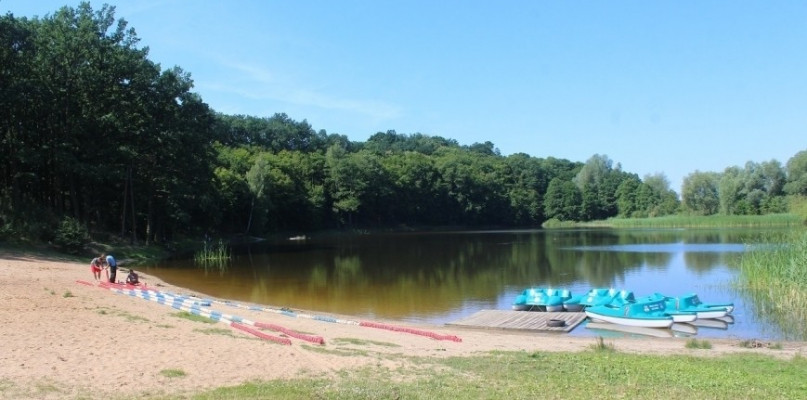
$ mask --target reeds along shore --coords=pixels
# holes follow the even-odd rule
[[[643,228],[736,228],[799,227],[804,225],[804,218],[794,214],[768,214],[766,215],[740,215],[724,216],[720,215],[710,216],[671,216],[648,218],[615,218],[599,221],[571,223],[573,227]],[[561,223],[565,225],[569,223]]]
[[[807,231],[800,230],[788,232],[769,233],[765,240],[765,244],[743,254],[740,266],[741,270],[735,285],[754,300],[755,313],[762,318],[768,318],[780,326],[789,338],[799,340],[807,340],[807,310],[804,306],[807,302],[807,240]]]
[[[206,269],[214,268],[221,270],[226,270],[228,264],[231,258],[231,253],[229,248],[221,239],[215,244],[206,241],[203,249],[194,253],[194,260],[196,264]]]

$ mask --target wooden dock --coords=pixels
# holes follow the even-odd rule
[[[541,312],[519,311],[497,310],[482,310],[470,316],[457,321],[448,323],[445,325],[474,328],[528,331],[544,331],[569,332],[585,320],[587,314],[580,312]],[[551,320],[557,321],[558,320],[564,321],[563,326],[550,326],[556,323],[550,323]]]

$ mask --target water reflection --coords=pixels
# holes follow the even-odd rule
[[[592,287],[611,287],[626,288],[640,294],[659,292],[675,295],[696,291],[705,301],[733,301],[739,305],[736,313],[746,313],[742,299],[727,287],[735,273],[736,260],[746,244],[756,242],[761,231],[739,230],[565,230],[561,231],[503,231],[322,236],[303,241],[264,242],[233,249],[234,257],[226,271],[197,269],[192,260],[177,260],[150,267],[145,271],[176,285],[213,296],[267,305],[354,315],[366,318],[379,317],[421,322],[445,323],[467,316],[481,309],[508,309],[517,294],[527,286],[568,287],[574,292],[583,292]],[[712,330],[728,336],[775,337],[777,333],[763,332],[752,316],[743,316],[743,321],[726,330]],[[572,333],[586,335],[585,330],[578,329]]]

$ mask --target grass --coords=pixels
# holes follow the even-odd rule
[[[329,399],[423,399],[464,398],[485,399],[634,398],[651,399],[684,398],[734,399],[741,398],[807,398],[807,387],[802,380],[807,371],[807,360],[801,357],[785,360],[751,354],[743,354],[713,357],[641,355],[607,351],[594,350],[574,353],[536,352],[499,352],[473,357],[433,358],[414,358],[402,367],[392,370],[374,365],[339,373],[337,377],[325,379],[318,378],[256,382],[199,393],[193,399],[289,399],[306,398]],[[775,371],[760,379],[759,371]]]
[[[200,322],[204,323],[215,324],[216,322],[209,318],[199,315],[184,311],[182,311],[171,315],[180,318],[185,319],[196,322]]]
[[[226,244],[220,239],[216,244],[208,244],[206,241],[203,248],[194,254],[194,260],[196,264],[202,266],[206,271],[210,269],[215,269],[221,272],[226,272],[231,256],[230,250]]]
[[[712,349],[712,343],[706,340],[689,339],[686,343],[685,347],[689,349]]]
[[[187,375],[183,370],[177,369],[164,369],[159,372],[159,374],[165,377],[172,378],[174,378],[183,377]]]
[[[605,343],[603,337],[599,336],[596,339],[596,340],[595,344],[591,345],[591,349],[597,352],[611,352],[616,351],[614,346],[610,343]]]
[[[612,218],[605,220],[582,222],[556,221],[548,221],[544,224],[544,228],[658,228],[752,228],[775,227],[797,227],[803,225],[804,217],[793,213],[785,214],[747,215],[735,215],[727,216],[723,215],[699,216],[678,215],[648,218]]]
[[[113,314],[124,318],[130,322],[151,322],[149,319],[123,311],[114,310],[112,311],[103,308],[97,310],[97,313],[101,315],[108,315]]]
[[[219,335],[231,337],[241,339],[250,339],[249,337],[242,335],[235,335],[232,330],[228,329],[220,328],[207,328],[205,329],[194,329],[195,332],[197,332],[208,335]]]
[[[353,338],[335,338],[331,340],[330,339],[330,343],[336,345],[345,345],[349,344],[354,345],[372,345],[388,347],[400,347],[400,345],[392,343],[387,342],[383,342],[368,340]]]
[[[306,350],[322,354],[327,354],[331,355],[351,357],[356,356],[368,356],[370,352],[363,350],[358,349],[340,348],[329,348],[318,346],[313,346],[304,344],[300,347]]]
[[[807,303],[807,230],[798,230],[784,233],[769,233],[764,240],[765,246],[757,246],[755,250],[743,253],[740,264],[740,271],[734,285],[741,292],[754,301],[747,302],[752,308],[752,312],[760,319],[779,326],[787,339],[794,340],[807,340],[807,309],[803,305]]]

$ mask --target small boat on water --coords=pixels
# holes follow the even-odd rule
[[[672,315],[667,313],[665,302],[662,300],[650,301],[646,299],[633,302],[620,303],[616,301],[610,304],[590,307],[585,309],[586,315],[593,320],[607,322],[614,324],[637,327],[654,328],[669,328],[675,321]],[[691,320],[695,320],[693,313]]]
[[[610,304],[616,299],[620,298],[625,301],[630,301],[633,295],[631,291],[619,290],[611,288],[593,288],[584,294],[572,297],[564,302],[564,306],[567,311],[581,311],[588,307]]]
[[[537,288],[532,287],[524,290],[521,294],[517,296],[511,308],[516,311],[537,311],[558,312],[564,309],[563,305],[564,301],[572,298],[571,291],[563,289]]]
[[[697,295],[693,293],[676,297],[668,296],[658,293],[656,293],[650,297],[661,299],[665,301],[668,310],[672,310],[684,312],[694,312],[698,319],[711,319],[724,317],[734,308],[732,303],[711,305],[701,302]]]
[[[651,302],[660,301],[664,302],[665,308],[664,313],[672,317],[674,323],[685,323],[695,321],[698,317],[696,312],[687,310],[678,310],[673,307],[672,308],[664,296],[659,297],[656,293],[652,295],[646,296],[639,298],[630,298],[627,302]],[[625,302],[619,303],[617,298],[612,304],[625,304]]]
[[[613,297],[619,292],[613,289],[594,288],[589,290],[587,293],[573,296],[563,303],[565,311],[576,312],[582,311],[587,307],[595,305],[602,305],[610,303]]]

